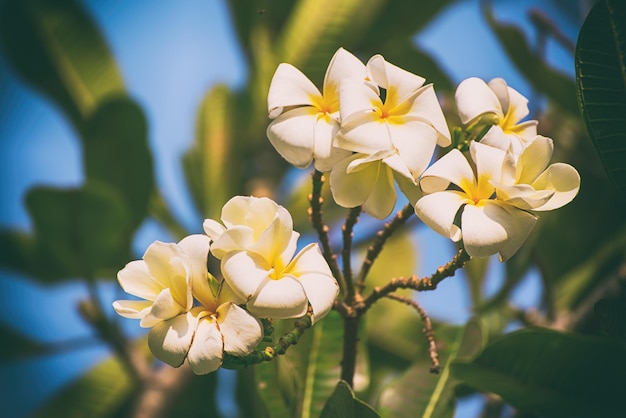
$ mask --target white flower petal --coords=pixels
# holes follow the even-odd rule
[[[159,282],[163,288],[169,288],[174,299],[179,305],[188,309],[192,303],[192,298],[190,285],[191,275],[190,266],[188,266],[188,258],[184,250],[176,244],[172,243],[165,243],[156,241],[148,247],[143,257],[152,278]]]
[[[299,70],[290,64],[285,63],[281,63],[272,78],[268,94],[268,109],[270,118],[274,118],[280,115],[284,107],[308,105],[312,105],[314,97],[321,97],[321,94],[312,82]]]
[[[445,190],[452,183],[460,187],[466,182],[473,184],[476,182],[473,171],[468,162],[461,152],[457,149],[453,149],[438,160],[424,172],[420,181],[420,186],[424,193],[431,193]]]
[[[277,217],[263,233],[259,237],[257,242],[251,246],[250,246],[248,250],[257,254],[271,264],[274,264],[277,259],[279,259],[292,240],[293,236],[292,224],[283,222],[283,220]],[[289,256],[293,255],[293,251]],[[295,247],[293,249],[295,252]]]
[[[395,153],[390,156],[383,159],[382,161],[393,170],[394,174],[398,174],[408,180],[415,182],[417,177],[411,172],[401,157],[396,153]],[[349,166],[348,171],[351,172]]]
[[[187,309],[176,302],[172,296],[171,289],[166,288],[158,295],[151,308],[149,314],[142,318],[140,322],[140,327],[150,327],[157,321],[167,320],[177,316],[186,311]]]
[[[559,208],[570,202],[578,193],[580,186],[580,176],[576,169],[568,164],[560,163],[556,163],[549,166],[537,179],[532,186],[539,190],[545,190],[554,191],[554,194],[548,202],[542,206],[533,209],[537,211],[545,211]]]
[[[277,319],[283,319],[300,317],[304,315],[308,308],[308,300],[303,287],[299,281],[294,277],[287,275],[277,280],[266,278],[260,285],[256,294],[248,301],[247,306],[249,312],[256,317],[269,317]]]
[[[429,122],[437,132],[437,144],[442,147],[448,147],[451,143],[451,138],[448,126],[444,115],[436,95],[432,84],[429,84],[420,88],[414,100],[409,113],[412,115],[417,115],[424,120]]]
[[[327,69],[323,85],[324,93],[325,98],[335,99],[338,100],[338,87],[341,82],[347,79],[363,82],[366,76],[366,69],[364,64],[355,56],[343,48],[339,48],[335,53],[332,58]]]
[[[382,106],[382,102],[378,94],[365,83],[349,79],[347,79],[339,84],[339,105],[341,117],[341,124],[342,128],[351,124],[351,120],[356,114],[359,119],[361,114],[366,111],[371,111]]]
[[[363,204],[363,210],[372,216],[378,219],[383,219],[390,215],[392,212],[396,202],[396,193],[393,180],[393,170],[385,164],[380,164],[378,175],[376,178],[372,192]]]
[[[475,77],[471,77],[461,82],[457,88],[455,94],[455,99],[459,115],[462,123],[467,124],[474,119],[487,113],[493,113],[502,118],[503,112],[499,99],[490,87],[482,80]]]
[[[218,308],[217,313],[218,322],[220,331],[223,337],[224,345],[224,351],[235,356],[245,356],[251,353],[263,339],[263,328],[259,321],[241,308],[233,303],[224,303]]]
[[[148,270],[146,263],[142,260],[136,260],[128,263],[117,275],[118,281],[125,292],[138,297],[152,301],[155,299],[162,289],[163,285],[153,279]]]
[[[394,171],[393,175],[394,179],[400,190],[406,197],[409,203],[413,205],[424,195],[418,184],[414,184],[413,181],[404,176],[399,174]]]
[[[509,108],[509,90],[507,85],[504,79],[500,78],[494,78],[487,83],[488,87],[492,90],[500,102],[503,114],[506,114]]]
[[[287,270],[296,276],[302,285],[313,310],[313,320],[316,321],[324,317],[331,309],[339,291],[338,285],[316,243],[312,243],[300,251],[287,268]]]
[[[234,293],[244,300],[248,300],[256,294],[262,284],[269,275],[271,268],[266,261],[256,254],[244,251],[228,253],[222,260],[221,265],[222,274]]]
[[[211,291],[207,277],[208,273],[207,264],[210,241],[208,236],[199,234],[195,234],[186,237],[177,244],[188,254],[191,274],[191,289],[194,296],[204,305],[208,307],[215,304],[215,299]],[[192,306],[187,306],[188,310]]]
[[[126,300],[115,300],[112,305],[115,311],[121,316],[132,319],[140,319],[148,314],[152,305],[152,301]]]
[[[455,241],[461,240],[461,230],[453,223],[460,207],[464,204],[470,202],[464,194],[456,191],[441,191],[424,196],[417,201],[414,206],[416,215],[427,225],[436,232]]]
[[[502,171],[506,156],[506,152],[496,148],[477,142],[472,142],[470,145],[470,153],[473,160],[476,164],[477,176],[479,181],[484,178],[497,182],[502,181]]]
[[[492,79],[488,84],[489,86],[500,99],[503,113],[506,115],[508,120],[513,124],[518,122],[529,114],[528,104],[528,100],[516,90],[508,86],[504,80],[500,78]]]
[[[241,225],[229,228],[214,241],[210,248],[211,252],[216,258],[221,259],[229,252],[245,250],[254,244],[254,232],[250,227]]]
[[[179,367],[183,362],[189,351],[195,332],[198,320],[191,312],[189,312],[168,320],[157,323],[150,331],[148,335],[148,344],[151,351],[156,358],[174,367]]]
[[[227,228],[239,225],[244,225],[250,227],[255,233],[254,239],[258,238],[258,235],[269,226],[276,216],[280,206],[270,199],[263,197],[260,198],[252,196],[235,196],[228,201],[223,207],[221,215],[221,220]]]
[[[217,322],[213,317],[203,317],[198,323],[194,338],[189,351],[187,358],[193,372],[198,375],[206,374],[215,371],[222,365],[224,353],[224,341]]]
[[[341,149],[333,145],[334,139],[339,129],[339,123],[333,119],[326,117],[319,117],[315,127],[315,141],[313,153],[315,160],[314,166],[318,171],[325,172],[330,171],[335,164],[352,154],[350,151]]]
[[[393,144],[402,160],[411,173],[414,180],[416,180],[428,166],[432,158],[438,138],[437,131],[427,124],[417,121],[408,121],[401,125],[393,125],[389,127],[392,137]]]
[[[347,173],[348,166],[354,161],[365,156],[362,154],[356,154],[338,163],[331,172],[330,177],[330,188],[334,199],[337,204],[343,207],[350,208],[360,206],[365,202],[372,191],[380,168],[381,162],[379,161],[363,164],[361,169],[355,172]]]
[[[290,110],[284,113],[270,123],[266,132],[268,138],[278,153],[291,164],[300,168],[304,168],[310,165],[313,158],[313,154],[315,138],[315,128],[318,117],[318,113],[317,109],[310,107],[302,107]]]
[[[516,183],[523,184],[532,184],[545,169],[549,162],[553,152],[553,141],[549,138],[542,136],[536,136],[526,147],[517,160],[516,171]]]
[[[214,241],[227,229],[217,221],[211,219],[205,219],[203,223],[203,229],[211,241]]]
[[[406,100],[413,92],[424,85],[425,79],[407,71],[388,62],[380,55],[374,55],[368,62],[366,67],[371,79],[381,87],[387,89],[386,101],[392,101],[395,106]]]
[[[218,299],[218,303],[222,303],[231,302],[237,305],[242,305],[246,303],[247,299],[242,297],[233,290],[227,281],[223,280],[221,283]]]
[[[501,261],[509,258],[516,252],[526,239],[536,221],[536,217],[526,211],[500,204],[494,201],[488,201],[479,206],[465,205],[462,215],[461,224],[464,246],[469,255],[473,257],[485,257],[500,252]]]
[[[526,210],[530,210],[543,205],[553,196],[554,192],[545,190],[537,190],[533,187],[529,185],[518,185],[508,186],[495,184],[498,199],[518,208]]]

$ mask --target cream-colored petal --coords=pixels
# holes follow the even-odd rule
[[[268,138],[278,153],[291,164],[297,167],[302,168],[309,166],[313,159],[313,154],[315,139],[315,129],[318,117],[318,112],[315,108],[309,107],[302,107],[290,110],[284,113],[270,123],[266,132]]]
[[[234,293],[242,299],[247,301],[255,295],[264,281],[271,274],[271,268],[264,259],[253,253],[243,251],[229,253],[222,259],[221,268],[224,279],[230,286]]]
[[[477,142],[472,142],[470,145],[470,153],[472,158],[476,165],[477,175],[477,179],[479,182],[479,187],[487,187],[493,192],[490,182],[502,182],[502,172],[506,157],[506,152],[496,148]],[[484,179],[489,179],[489,181],[482,180]]]
[[[154,302],[148,314],[141,319],[140,326],[145,328],[151,326],[156,322],[170,319],[175,317],[186,311],[185,307],[178,304],[172,296],[171,291],[168,287],[161,292]]]
[[[417,180],[428,166],[432,158],[437,141],[438,136],[437,131],[430,126],[424,123],[416,121],[408,121],[401,125],[390,125],[389,129],[392,136],[392,141],[394,146],[405,165],[410,171],[414,180]]]
[[[414,205],[424,194],[418,184],[414,184],[413,181],[404,176],[399,174],[394,171],[393,175],[394,179],[400,190],[411,204]]]
[[[467,124],[471,121],[485,114],[490,113],[496,114],[497,116],[502,117],[503,113],[499,99],[490,87],[482,80],[475,77],[471,77],[461,82],[457,88],[455,94],[455,99],[459,115],[462,123]]]
[[[217,311],[217,317],[218,323],[224,342],[224,351],[232,355],[241,357],[250,354],[263,339],[263,329],[260,322],[246,311],[233,303],[225,303],[220,305]]]
[[[329,268],[317,244],[313,243],[302,249],[286,269],[291,273],[296,276],[302,285],[313,310],[313,320],[315,321],[320,319],[328,313],[332,307],[339,291],[338,285]]]
[[[242,296],[234,291],[228,283],[227,281],[223,280],[221,283],[218,299],[218,304],[226,303],[227,302],[231,302],[237,305],[242,305],[246,303],[247,299],[242,297]]]
[[[364,64],[355,56],[343,48],[339,48],[332,57],[326,72],[323,87],[323,93],[326,99],[338,99],[338,87],[341,82],[350,79],[360,82],[364,82],[366,75],[366,69]]]
[[[373,109],[382,107],[382,102],[378,94],[369,87],[365,83],[349,79],[340,82],[339,89],[339,105],[341,117],[341,122],[342,128],[347,127],[354,123],[360,123],[351,120],[355,117],[361,118],[362,113],[368,111],[372,111]]]
[[[487,83],[488,87],[492,90],[500,102],[503,114],[506,114],[508,110],[509,106],[509,89],[504,79],[500,78],[494,78]]]
[[[437,144],[442,147],[448,147],[451,143],[451,138],[448,126],[444,115],[436,95],[432,83],[421,87],[415,97],[409,114],[418,116],[424,120],[430,123],[437,133]]]
[[[243,225],[250,227],[255,233],[254,239],[256,240],[262,231],[269,226],[276,216],[279,207],[275,202],[268,198],[262,197],[260,198],[252,196],[235,196],[228,201],[222,208],[221,219],[225,226],[230,229],[232,226]]]
[[[516,90],[508,86],[504,80],[500,78],[497,78],[490,81],[488,85],[494,91],[501,101],[503,113],[505,114],[510,113],[507,118],[513,123],[517,123],[529,114],[528,104],[528,100]]]
[[[293,235],[292,224],[283,222],[283,220],[277,217],[261,235],[256,243],[249,247],[249,251],[257,254],[267,261],[268,263],[273,264],[281,255],[290,244]]]
[[[453,149],[438,160],[424,172],[420,181],[420,187],[424,193],[431,193],[445,190],[452,183],[460,187],[466,183],[474,184],[476,181],[473,171],[464,155],[457,149]]]
[[[453,223],[461,206],[466,203],[471,202],[464,194],[456,191],[442,191],[424,196],[417,201],[414,206],[416,215],[427,225],[436,232],[455,241],[461,240],[461,230]]]
[[[154,300],[163,288],[162,284],[152,278],[146,264],[143,260],[136,260],[128,263],[117,275],[118,281],[125,292],[138,297],[152,301]]]
[[[406,179],[417,183],[416,178],[407,166],[401,157],[396,152],[390,156],[383,159],[382,161],[389,167],[393,170],[394,174],[398,174]]]
[[[207,277],[208,273],[207,264],[210,241],[210,239],[207,235],[195,234],[184,238],[178,244],[187,254],[189,258],[191,277],[191,290],[196,299],[206,306],[210,306],[214,304],[215,300],[211,291]],[[190,309],[193,301],[190,296],[187,309]]]
[[[464,246],[469,255],[473,257],[485,257],[500,252],[502,261],[509,258],[516,252],[526,239],[536,221],[536,217],[528,212],[492,201],[488,201],[478,206],[466,205],[462,213],[461,224]]]
[[[388,62],[380,55],[376,55],[371,57],[366,66],[370,78],[381,87],[387,90],[386,101],[390,101],[394,102],[394,107],[404,101],[416,90],[423,86],[425,79],[407,71]]]
[[[182,278],[183,282],[186,280],[187,274],[184,264],[177,260],[185,259],[185,253],[177,244],[155,241],[147,249],[143,257],[152,278],[160,283],[163,288],[172,287]],[[173,289],[173,294],[177,291]]]
[[[514,148],[519,149],[521,148],[521,143],[518,145],[512,143],[512,140],[519,142],[518,138],[514,135],[509,135],[505,134],[501,127],[497,125],[493,125],[483,137],[480,141],[481,144],[488,145],[492,147],[497,148],[504,151],[513,151]],[[519,155],[519,151],[518,153],[514,155]]]
[[[216,320],[210,316],[205,316],[199,320],[193,341],[189,350],[187,358],[193,372],[198,375],[206,374],[215,371],[222,365],[224,354],[224,340]]]
[[[245,250],[249,248],[255,243],[254,232],[249,226],[239,225],[227,229],[224,233],[222,233],[219,237],[211,246],[210,250],[215,258],[222,259],[228,252]]]
[[[529,210],[539,207],[546,203],[553,195],[555,191],[537,190],[533,187],[529,185],[516,185],[508,186],[495,184],[498,200],[503,201],[512,206],[514,206],[520,209]]]
[[[223,225],[216,221],[211,219],[205,219],[203,223],[203,229],[211,241],[215,241],[226,229]]]
[[[330,171],[335,164],[352,154],[352,152],[338,148],[333,145],[335,137],[339,130],[339,123],[335,120],[328,117],[319,117],[315,127],[315,140],[314,149],[315,167],[318,171],[325,172]]]
[[[293,276],[286,275],[277,280],[266,278],[259,286],[256,294],[248,301],[247,306],[249,312],[256,317],[261,318],[268,317],[277,319],[296,318],[304,315],[308,308],[308,300],[303,287],[299,281]]]
[[[383,219],[390,215],[392,212],[396,202],[396,193],[393,180],[393,170],[385,164],[380,164],[378,176],[376,178],[372,192],[367,198],[363,205],[363,210],[372,216],[378,219]]]
[[[560,163],[556,163],[549,166],[537,179],[532,186],[539,190],[543,190],[554,191],[552,198],[542,206],[532,209],[538,211],[545,211],[559,208],[570,202],[578,193],[580,186],[580,176],[576,169],[568,164]]]
[[[279,257],[280,261],[280,265],[285,266],[289,264],[297,250],[297,242],[300,236],[299,232],[292,231],[291,239]]]
[[[523,184],[532,184],[548,165],[553,152],[553,142],[550,138],[542,136],[536,136],[526,147],[517,160],[516,169],[516,183]]]
[[[347,169],[350,164],[357,159],[364,158],[364,154],[356,154],[338,163],[331,172],[330,177],[330,188],[334,199],[337,204],[343,207],[350,208],[359,206],[363,204],[371,193],[377,178],[382,163],[379,161],[372,162],[362,165],[360,170],[349,173],[347,173]]]
[[[150,331],[148,335],[148,346],[155,357],[164,362],[174,367],[179,367],[184,361],[187,355],[194,336],[198,320],[191,312],[176,316],[171,319],[157,323]]]
[[[140,319],[148,314],[152,305],[152,301],[126,300],[117,300],[112,303],[112,305],[115,311],[121,316],[132,319]]]
[[[321,98],[321,94],[312,82],[299,70],[290,64],[285,63],[281,63],[278,67],[272,78],[268,94],[268,110],[270,118],[275,118],[280,115],[284,107],[311,105],[313,104],[313,98]]]

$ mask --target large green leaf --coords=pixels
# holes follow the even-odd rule
[[[389,384],[381,393],[377,407],[383,417],[396,418],[410,418],[418,416],[425,418],[453,418],[455,409],[454,387],[460,382],[453,378],[450,372],[450,365],[454,359],[472,359],[484,345],[485,338],[480,320],[475,318],[469,321],[464,329],[458,330],[455,338],[451,336],[449,344],[443,343],[444,348],[440,353],[440,359],[443,364],[440,374],[435,376],[429,373],[430,365],[427,361],[420,359],[400,377]]]
[[[577,43],[575,60],[577,80],[577,93],[585,124],[595,147],[613,184],[623,199],[626,199],[626,6],[623,1],[613,0],[604,0],[597,2],[590,12],[581,29]]]
[[[325,405],[321,413],[320,418],[379,418],[380,416],[375,410],[365,403],[357,398],[348,384],[344,381],[339,381],[335,389]]]
[[[560,417],[591,417],[595,418],[624,416],[626,412],[626,406],[623,401],[626,384],[626,348],[615,340],[604,339],[564,333],[540,328],[528,328],[505,336],[486,347],[477,358],[469,362],[455,362],[452,366],[453,376],[482,391],[495,393],[516,408],[539,416]]]
[[[20,358],[28,357],[43,354],[50,352],[50,348],[45,344],[34,340],[6,325],[0,323],[0,339],[6,343],[0,345],[0,358],[6,361],[11,361]]]
[[[152,157],[148,146],[146,121],[143,112],[135,102],[125,97],[116,97],[101,104],[87,121],[83,140],[85,168],[87,178],[107,183],[119,192],[131,215],[132,227],[137,227],[147,214],[149,200],[154,187]]]
[[[554,103],[574,117],[578,117],[579,113],[576,101],[574,81],[564,74],[551,67],[540,55],[531,48],[523,32],[516,26],[498,22],[494,17],[491,8],[484,2],[483,11],[488,24],[494,32],[508,56],[516,67],[531,84],[535,90],[544,94]]]
[[[102,99],[110,94],[123,91],[123,82],[109,49],[95,24],[78,1],[71,0],[8,0],[3,2],[0,12],[0,38],[7,56],[22,77],[38,89],[42,91],[63,109],[78,129],[82,130],[84,120],[97,106]]]
[[[83,417],[100,418],[120,416],[116,414],[132,394],[136,387],[136,383],[128,373],[124,364],[117,357],[109,357],[77,380],[59,392],[47,403],[35,413],[34,418]]]
[[[95,182],[91,182],[79,189],[62,190],[42,187],[31,189],[26,197],[26,204],[33,219],[35,244],[34,258],[30,262],[39,265],[34,269],[43,279],[55,279],[54,273],[62,272],[62,278],[79,277],[92,277],[103,269],[118,269],[129,257],[130,240],[128,215],[125,207],[118,194],[104,184]],[[50,270],[45,267],[52,266]]]

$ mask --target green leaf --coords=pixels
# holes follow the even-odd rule
[[[587,130],[614,187],[620,194],[622,199],[626,199],[626,8],[623,1],[606,0],[597,2],[588,15],[581,29],[577,43],[575,61],[578,99]]]
[[[102,99],[110,94],[122,92],[124,88],[121,77],[110,51],[98,28],[79,2],[72,0],[8,0],[3,2],[0,12],[0,39],[9,61],[23,78],[52,99],[57,105],[61,107],[81,132],[84,120],[97,106]]]
[[[135,102],[125,97],[116,97],[101,104],[87,121],[83,140],[86,175],[89,180],[96,180],[107,183],[119,192],[131,215],[132,227],[137,227],[147,214],[149,200],[154,186],[152,157],[148,147],[147,134],[147,125],[143,112]]]
[[[0,339],[6,343],[0,345],[0,358],[10,361],[20,358],[24,358],[38,355],[48,353],[50,352],[50,348],[45,344],[34,340],[6,325],[0,323]]]
[[[332,394],[328,399],[321,413],[320,418],[375,418],[380,416],[375,410],[368,405],[357,398],[348,384],[344,381],[339,381],[335,389]]]
[[[129,375],[124,364],[115,357],[109,357],[77,380],[63,389],[34,414],[33,418],[83,417],[98,418],[117,416],[116,412],[120,409],[136,388],[136,384]]]
[[[598,301],[594,306],[594,311],[600,317],[601,325],[601,329],[604,335],[622,339],[626,339],[626,302],[623,298],[619,299],[613,298],[605,298]]]
[[[508,57],[522,74],[530,83],[536,91],[543,93],[553,102],[572,116],[578,117],[579,113],[575,95],[575,88],[574,81],[564,74],[554,69],[537,53],[532,50],[524,34],[520,29],[513,25],[497,22],[490,7],[484,2],[483,12],[488,24],[498,39]]]
[[[470,359],[476,355],[484,345],[485,338],[480,320],[475,318],[468,322],[464,329],[458,330],[456,338],[450,338],[451,344],[447,345],[447,349],[440,351],[440,359],[443,365],[440,374],[435,376],[429,373],[430,363],[420,359],[400,377],[388,385],[381,393],[377,406],[383,417],[398,418],[426,417],[431,418],[450,418],[454,417],[455,403],[454,388],[459,382],[450,375],[450,363],[456,359]],[[440,338],[436,339],[441,343]]]
[[[279,359],[268,363],[265,363],[255,366],[255,381],[257,392],[265,408],[267,415],[273,418],[291,418],[293,415],[295,393],[286,393],[282,389],[285,385],[281,384],[281,374],[279,368],[284,361]],[[283,373],[283,381],[285,377]]]
[[[42,187],[31,189],[26,198],[26,203],[33,220],[37,255],[33,261],[41,265],[34,270],[41,272],[44,279],[54,279],[53,273],[61,271],[63,278],[76,277],[93,277],[100,269],[118,269],[129,257],[130,239],[128,213],[118,194],[104,184],[92,182],[79,189],[64,190]],[[54,266],[49,272],[45,267],[49,265]]]
[[[623,400],[623,392],[626,385],[626,348],[615,340],[562,333],[542,328],[527,328],[505,336],[486,347],[480,355],[472,361],[455,362],[452,366],[453,376],[482,391],[495,393],[519,410],[539,416],[560,417],[592,417],[597,418],[622,416],[626,409]]]

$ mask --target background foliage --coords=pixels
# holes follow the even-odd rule
[[[372,311],[363,327],[354,391],[338,381],[341,346],[341,319],[333,313],[303,336],[301,342],[276,361],[237,372],[237,399],[241,417],[371,417],[453,417],[457,399],[484,393],[484,417],[508,416],[512,407],[518,416],[617,416],[626,409],[620,396],[626,384],[626,309],[624,289],[626,258],[626,73],[626,10],[617,0],[597,1],[583,24],[576,48],[539,9],[528,14],[537,32],[532,36],[497,18],[489,1],[482,4],[483,16],[512,63],[535,90],[541,133],[556,140],[555,160],[570,162],[583,177],[580,195],[559,212],[544,214],[525,246],[506,264],[504,284],[493,294],[485,294],[486,261],[473,259],[465,276],[471,291],[474,318],[465,325],[434,324],[443,370],[438,376],[429,374],[428,348],[419,316],[403,305],[382,301]],[[41,92],[72,124],[80,140],[85,181],[77,187],[60,189],[44,185],[31,189],[24,200],[34,226],[30,232],[7,228],[0,229],[0,267],[26,280],[55,285],[79,277],[93,292],[79,307],[86,322],[113,351],[108,358],[39,407],[33,416],[219,416],[216,397],[217,375],[194,376],[186,369],[154,368],[143,337],[132,340],[120,328],[99,295],[96,280],[114,280],[116,271],[132,258],[131,239],[145,219],[157,220],[176,238],[187,233],[156,186],[145,111],[128,94],[104,35],[78,0],[4,0],[0,8],[0,38],[4,56],[24,82]],[[387,60],[433,81],[446,109],[452,111],[454,84],[439,63],[413,43],[413,37],[456,1],[421,2],[371,1],[366,8],[359,0],[245,1],[229,1],[233,26],[249,67],[247,84],[236,90],[220,84],[211,88],[197,110],[195,141],[183,158],[185,177],[198,213],[216,219],[224,202],[235,194],[264,194],[280,185],[288,167],[265,139],[267,85],[278,63],[291,62],[320,84],[328,61],[339,45],[365,59],[379,51]],[[371,274],[371,286],[414,272],[421,256],[408,234],[399,234],[389,243]],[[49,354],[57,349],[1,324],[2,356],[5,362]],[[511,304],[509,296],[530,269],[539,269],[542,286],[542,304],[526,311]],[[576,61],[576,81],[556,70],[544,58],[548,40],[569,48]],[[284,199],[300,231],[309,232],[305,205],[309,184],[291,187]],[[325,218],[332,223],[345,213],[326,204]],[[293,326],[287,321],[275,324],[277,335]],[[568,2],[553,2],[566,13]],[[358,239],[365,251],[368,234]],[[415,221],[410,228],[421,231]]]

